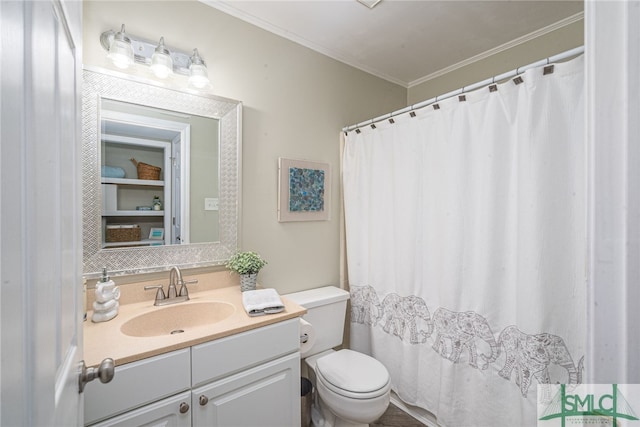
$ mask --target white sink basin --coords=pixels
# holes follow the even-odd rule
[[[164,307],[159,307],[153,311],[141,314],[125,322],[121,327],[121,332],[126,335],[136,337],[150,337],[163,336],[185,332],[191,329],[217,323],[231,316],[235,311],[235,306],[226,302],[208,301],[201,302],[186,302]]]

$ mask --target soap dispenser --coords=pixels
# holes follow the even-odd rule
[[[117,316],[119,307],[120,290],[110,278],[107,273],[107,268],[104,267],[101,279],[97,283],[95,289],[95,301],[93,304],[93,309],[92,322],[102,322],[110,320]]]

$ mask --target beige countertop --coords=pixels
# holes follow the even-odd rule
[[[161,307],[154,306],[153,297],[145,301],[121,305],[117,316],[110,321],[98,323],[91,322],[92,311],[88,311],[87,319],[84,323],[84,355],[86,366],[98,366],[103,359],[109,357],[114,359],[116,366],[153,356],[199,344],[300,316],[306,313],[306,309],[281,296],[286,309],[279,313],[253,317],[248,316],[242,304],[241,292],[238,286],[230,286],[221,288],[196,292],[191,292],[189,301]],[[125,334],[120,330],[127,321],[142,314],[170,307],[200,303],[214,301],[230,304],[235,308],[230,316],[212,324],[186,328],[183,333],[150,337],[133,337]]]

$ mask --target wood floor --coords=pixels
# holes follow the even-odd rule
[[[390,404],[387,410],[380,419],[370,424],[370,427],[426,427],[426,426],[401,410],[392,404]]]

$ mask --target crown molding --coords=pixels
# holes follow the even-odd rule
[[[584,20],[584,12],[580,12],[557,22],[515,39],[511,41],[499,46],[437,71],[421,78],[408,83],[406,87],[410,88],[447,74],[451,72],[488,58],[492,56],[513,48],[552,32],[577,22]]]

